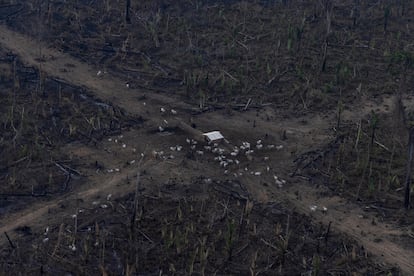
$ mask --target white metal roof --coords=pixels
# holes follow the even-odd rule
[[[214,141],[222,139],[224,139],[224,136],[218,131],[210,131],[212,132],[203,133],[204,137],[205,135],[209,141]]]

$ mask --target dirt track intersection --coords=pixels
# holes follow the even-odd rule
[[[349,157],[337,153],[346,150],[347,137],[343,143],[337,129],[338,114],[334,107],[325,112],[303,111],[296,114],[280,105],[250,100],[224,107],[213,103],[208,109],[182,100],[181,96],[140,87],[135,80],[126,80],[119,70],[104,69],[81,60],[2,25],[0,29],[0,42],[6,73],[17,69],[20,86],[16,87],[16,74],[2,73],[9,91],[43,90],[36,95],[27,92],[44,118],[54,118],[61,127],[60,132],[39,127],[39,141],[34,144],[51,155],[21,150],[21,156],[5,161],[2,180],[12,183],[13,193],[5,185],[0,228],[3,234],[2,270],[15,269],[23,262],[22,273],[44,273],[107,274],[188,274],[195,273],[240,274],[261,272],[265,274],[328,273],[333,275],[401,273],[406,276],[414,272],[412,212],[396,209],[394,203],[401,200],[393,193],[388,199],[392,204],[378,205],[379,200],[356,201],[345,191],[333,189],[315,172],[328,174],[325,163]],[[375,111],[386,119],[395,113],[395,97],[387,94],[356,103],[342,114],[342,126],[352,128]],[[18,181],[19,173],[37,161],[46,175],[34,182]],[[226,141],[209,143],[203,140],[202,133],[220,129]],[[16,133],[12,141],[25,138],[17,125],[18,119],[7,117],[5,126]],[[57,116],[53,111],[55,106],[80,115],[65,121],[66,111]],[[378,150],[390,151],[389,146],[382,143],[383,132],[378,132],[376,139]],[[402,95],[405,106],[411,106],[410,95]],[[24,108],[14,112],[25,118]],[[17,190],[29,191],[23,197]],[[27,68],[33,68],[31,80]],[[302,262],[300,267],[293,266],[294,262]],[[26,172],[31,175],[38,167]],[[32,259],[27,257],[37,251]]]

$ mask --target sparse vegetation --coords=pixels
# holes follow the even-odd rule
[[[194,194],[192,198],[177,200],[144,196],[139,197],[142,208],[141,214],[136,217],[134,231],[129,233],[129,215],[134,212],[135,199],[134,195],[105,203],[110,207],[103,209],[99,207],[81,209],[74,215],[67,215],[63,220],[61,225],[49,225],[49,231],[33,240],[27,238],[20,241],[18,250],[4,249],[0,254],[11,254],[7,262],[0,263],[2,271],[10,270],[31,273],[61,274],[69,271],[84,274],[95,275],[104,273],[133,275],[150,273],[175,274],[199,274],[203,275],[220,274],[256,274],[290,275],[304,273],[319,275],[330,273],[338,273],[351,274],[355,272],[364,274],[377,273],[383,269],[366,260],[366,252],[351,242],[345,237],[332,233],[325,243],[321,241],[327,230],[323,225],[313,224],[304,216],[284,210],[273,204],[257,204],[253,206],[241,199],[230,197],[210,189],[207,196]],[[33,244],[30,248],[22,249],[25,243]],[[19,252],[24,252],[23,259],[19,259]],[[250,209],[249,214],[245,214],[246,208]]]
[[[372,242],[364,228],[339,228],[326,207],[303,202],[306,194],[294,185],[309,185],[316,195],[312,200],[339,198],[368,212],[373,225],[387,221],[400,236],[391,238],[398,248],[410,247],[414,223],[412,212],[413,103],[411,97],[414,80],[414,50],[412,39],[414,4],[408,1],[359,1],[349,0],[279,1],[185,0],[59,1],[15,0],[0,2],[0,20],[15,32],[23,33],[36,40],[39,48],[33,61],[1,49],[0,54],[0,221],[28,206],[50,206],[45,217],[33,226],[22,226],[3,231],[7,245],[0,250],[0,274],[11,271],[22,274],[138,275],[145,274],[170,275],[343,275],[362,274],[399,275],[399,269],[376,263],[370,257],[371,253],[363,248],[364,239]],[[211,145],[188,138],[193,131],[202,132],[221,126],[228,142],[212,160]],[[80,63],[46,68],[58,57],[49,54],[68,53]],[[223,153],[246,139],[252,143],[242,157],[235,151]],[[365,217],[350,210],[349,215],[364,222]],[[276,150],[263,149],[264,140]],[[225,157],[231,160],[233,167],[222,161]],[[414,269],[403,260],[404,269]],[[74,75],[70,82],[64,80],[67,75]],[[79,75],[91,77],[86,82]]]

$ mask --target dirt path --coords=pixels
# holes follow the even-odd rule
[[[314,188],[298,183],[293,190],[300,191],[301,197],[299,200],[293,193],[287,193],[283,195],[287,197],[288,201],[292,202],[299,212],[306,213],[317,220],[326,223],[332,222],[332,229],[338,231],[345,233],[359,242],[364,247],[366,251],[373,254],[379,262],[385,261],[399,266],[406,275],[412,275],[414,270],[414,265],[412,261],[414,258],[414,253],[412,249],[403,248],[401,245],[392,240],[392,236],[400,236],[405,233],[410,233],[410,229],[397,229],[387,223],[379,222],[372,216],[362,211],[358,205],[348,202],[342,198],[336,196],[332,197],[320,197]],[[316,206],[319,208],[315,211],[311,211],[309,206]],[[325,214],[321,209],[325,206],[328,210]]]
[[[66,54],[46,47],[32,38],[27,37],[12,31],[0,24],[0,43],[4,48],[9,49],[20,57],[23,62],[38,69],[59,80],[85,88],[97,96],[102,100],[116,105],[132,113],[139,114],[148,119],[152,118],[152,113],[159,114],[159,109],[151,108],[151,104],[161,103],[165,106],[172,105],[176,108],[190,108],[190,106],[171,97],[153,93],[149,94],[148,91],[133,89],[128,89],[124,81],[111,77],[108,73],[98,77],[97,73],[100,69],[81,62]],[[138,101],[144,94],[147,99]],[[145,101],[147,105],[143,105]]]
[[[390,225],[380,222],[372,223],[372,217],[364,213],[359,207],[340,198],[322,196],[321,191],[302,182],[294,179],[290,181],[289,189],[278,189],[274,187],[263,187],[254,179],[246,176],[245,183],[255,198],[262,201],[273,200],[283,201],[300,212],[311,216],[327,225],[331,222],[334,229],[344,233],[354,238],[380,261],[398,265],[406,275],[414,275],[414,254],[413,250],[406,249],[392,240],[391,235],[402,235],[409,230],[397,229]],[[99,98],[114,104],[124,109],[131,114],[140,115],[150,120],[149,124],[154,127],[165,118],[160,115],[160,106],[171,106],[175,108],[189,109],[189,106],[173,98],[155,94],[147,95],[149,104],[145,106],[138,100],[145,92],[132,89],[127,89],[123,81],[107,75],[102,78],[97,77],[97,69],[76,60],[65,54],[42,46],[43,62],[38,61],[40,49],[36,41],[11,31],[4,26],[0,26],[0,44],[17,54],[26,64],[40,68],[49,75],[75,85],[83,86]],[[229,117],[219,113],[208,113],[198,116],[195,120],[200,127],[206,129],[217,128],[222,129],[226,136],[234,140],[241,136],[251,139],[262,137],[269,135],[271,140],[276,143],[284,143],[286,149],[272,162],[272,167],[286,177],[290,171],[293,157],[291,153],[316,148],[329,140],[329,129],[332,116],[328,115],[324,117],[316,116],[307,119],[313,123],[306,125],[298,119],[267,121],[257,116],[252,110],[239,115]],[[48,203],[38,204],[20,212],[12,214],[2,220],[0,230],[2,232],[10,231],[18,226],[40,224],[47,220],[49,210],[58,206],[62,203],[80,198],[85,199],[111,192],[120,191],[119,186],[128,176],[133,174],[135,169],[131,168],[103,182],[103,178],[99,179],[92,177],[90,186],[86,189],[78,191],[66,198],[60,198],[53,200]],[[314,212],[310,210],[309,205],[326,206],[329,212],[323,213],[318,211]],[[287,130],[289,138],[285,143],[279,139],[281,133]],[[151,134],[142,133],[141,140],[152,141]],[[118,196],[133,190],[133,184],[127,189],[122,189]],[[180,119],[186,121],[190,115],[179,114]],[[270,116],[277,116],[273,110],[269,109]],[[301,197],[297,197],[294,191],[300,191]]]
[[[256,179],[250,178],[245,180],[251,194],[256,195],[256,199],[262,198],[263,194],[267,194],[263,200],[284,202],[287,206],[291,206],[297,211],[310,216],[326,225],[330,223],[333,230],[347,234],[359,242],[367,251],[375,256],[379,262],[385,262],[398,265],[406,275],[412,275],[414,271],[414,251],[408,247],[403,248],[402,244],[396,243],[393,237],[399,237],[413,233],[409,228],[396,228],[389,223],[379,222],[373,215],[363,211],[360,206],[337,196],[326,196],[326,188],[310,184],[297,178],[287,178],[291,185],[286,189],[278,189],[273,186],[265,188],[259,186]],[[271,133],[281,133],[283,129],[290,132],[286,152],[280,154],[280,158],[273,161],[272,166],[286,176],[293,171],[293,159],[289,152],[297,150],[301,151],[316,148],[333,139],[326,134],[329,123],[319,116],[308,118],[312,125],[304,125],[299,121],[290,120],[286,122],[270,122],[261,121],[257,124],[265,131]],[[221,122],[221,128],[247,129],[251,127],[243,120],[246,115],[242,115],[229,126],[219,119],[220,114],[213,114],[214,122]],[[311,206],[318,206],[316,211],[311,210]],[[327,208],[328,212],[322,212],[323,207]]]

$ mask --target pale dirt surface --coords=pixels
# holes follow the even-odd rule
[[[127,149],[121,149],[119,144],[104,142],[93,148],[68,145],[67,152],[90,163],[99,160],[106,167],[98,173],[90,168],[81,172],[87,176],[87,184],[75,189],[68,195],[45,202],[37,203],[23,210],[4,216],[1,220],[0,232],[9,232],[19,226],[28,225],[34,228],[42,228],[51,220],[58,220],[57,214],[63,212],[58,206],[65,204],[67,212],[76,210],[76,200],[91,201],[111,195],[118,198],[135,190],[134,178],[138,169],[136,164],[124,165],[128,161],[139,158],[139,152],[147,153],[140,170],[146,170],[147,176],[143,176],[143,185],[149,190],[156,191],[159,184],[174,176],[184,181],[201,174],[212,177],[230,177],[223,175],[223,170],[203,157],[190,161],[185,160],[183,153],[171,160],[158,160],[150,155],[153,149],[164,149],[171,145],[185,144],[186,133],[177,133],[167,136],[152,133],[164,119],[172,119],[172,115],[163,115],[159,113],[160,107],[172,107],[180,111],[176,117],[185,122],[194,122],[201,131],[220,129],[232,145],[248,140],[262,139],[269,144],[284,145],[282,150],[268,153],[271,157],[268,166],[280,176],[287,180],[287,185],[280,189],[273,185],[272,173],[265,173],[260,177],[246,176],[239,179],[246,187],[253,199],[263,202],[282,202],[299,212],[305,214],[326,225],[332,223],[333,230],[347,235],[353,238],[380,262],[398,265],[405,275],[414,275],[414,250],[405,248],[392,238],[410,233],[409,229],[399,228],[381,221],[376,221],[373,215],[362,210],[359,206],[339,197],[325,196],[321,187],[308,183],[300,177],[289,178],[289,174],[294,170],[293,162],[295,153],[307,151],[324,144],[331,138],[330,133],[335,121],[334,114],[314,115],[299,119],[291,118],[279,118],[280,112],[269,107],[257,114],[254,110],[238,113],[228,114],[224,111],[204,113],[193,117],[188,111],[191,107],[174,98],[126,88],[125,83],[108,74],[101,78],[96,77],[96,69],[65,54],[48,48],[43,45],[41,50],[44,62],[39,63],[39,46],[38,42],[0,26],[0,44],[19,56],[23,62],[40,68],[49,75],[75,85],[82,86],[98,98],[120,107],[129,113],[139,115],[148,120],[142,130],[125,133],[121,141],[127,145]],[[391,104],[389,99],[384,103],[364,103],[345,113],[347,119],[352,120],[352,114],[366,112],[375,109],[387,111]],[[264,153],[258,153],[254,160],[259,169],[266,165],[262,160]],[[108,168],[120,168],[120,172],[111,174],[104,171]],[[146,94],[145,107],[139,97]],[[287,134],[287,140],[280,140],[284,130]],[[315,212],[309,208],[313,205],[319,206]],[[320,212],[321,207],[327,207],[327,212]],[[267,120],[263,114],[267,114],[271,119]],[[3,236],[1,242],[7,242]],[[136,152],[132,152],[132,148],[136,148]]]

